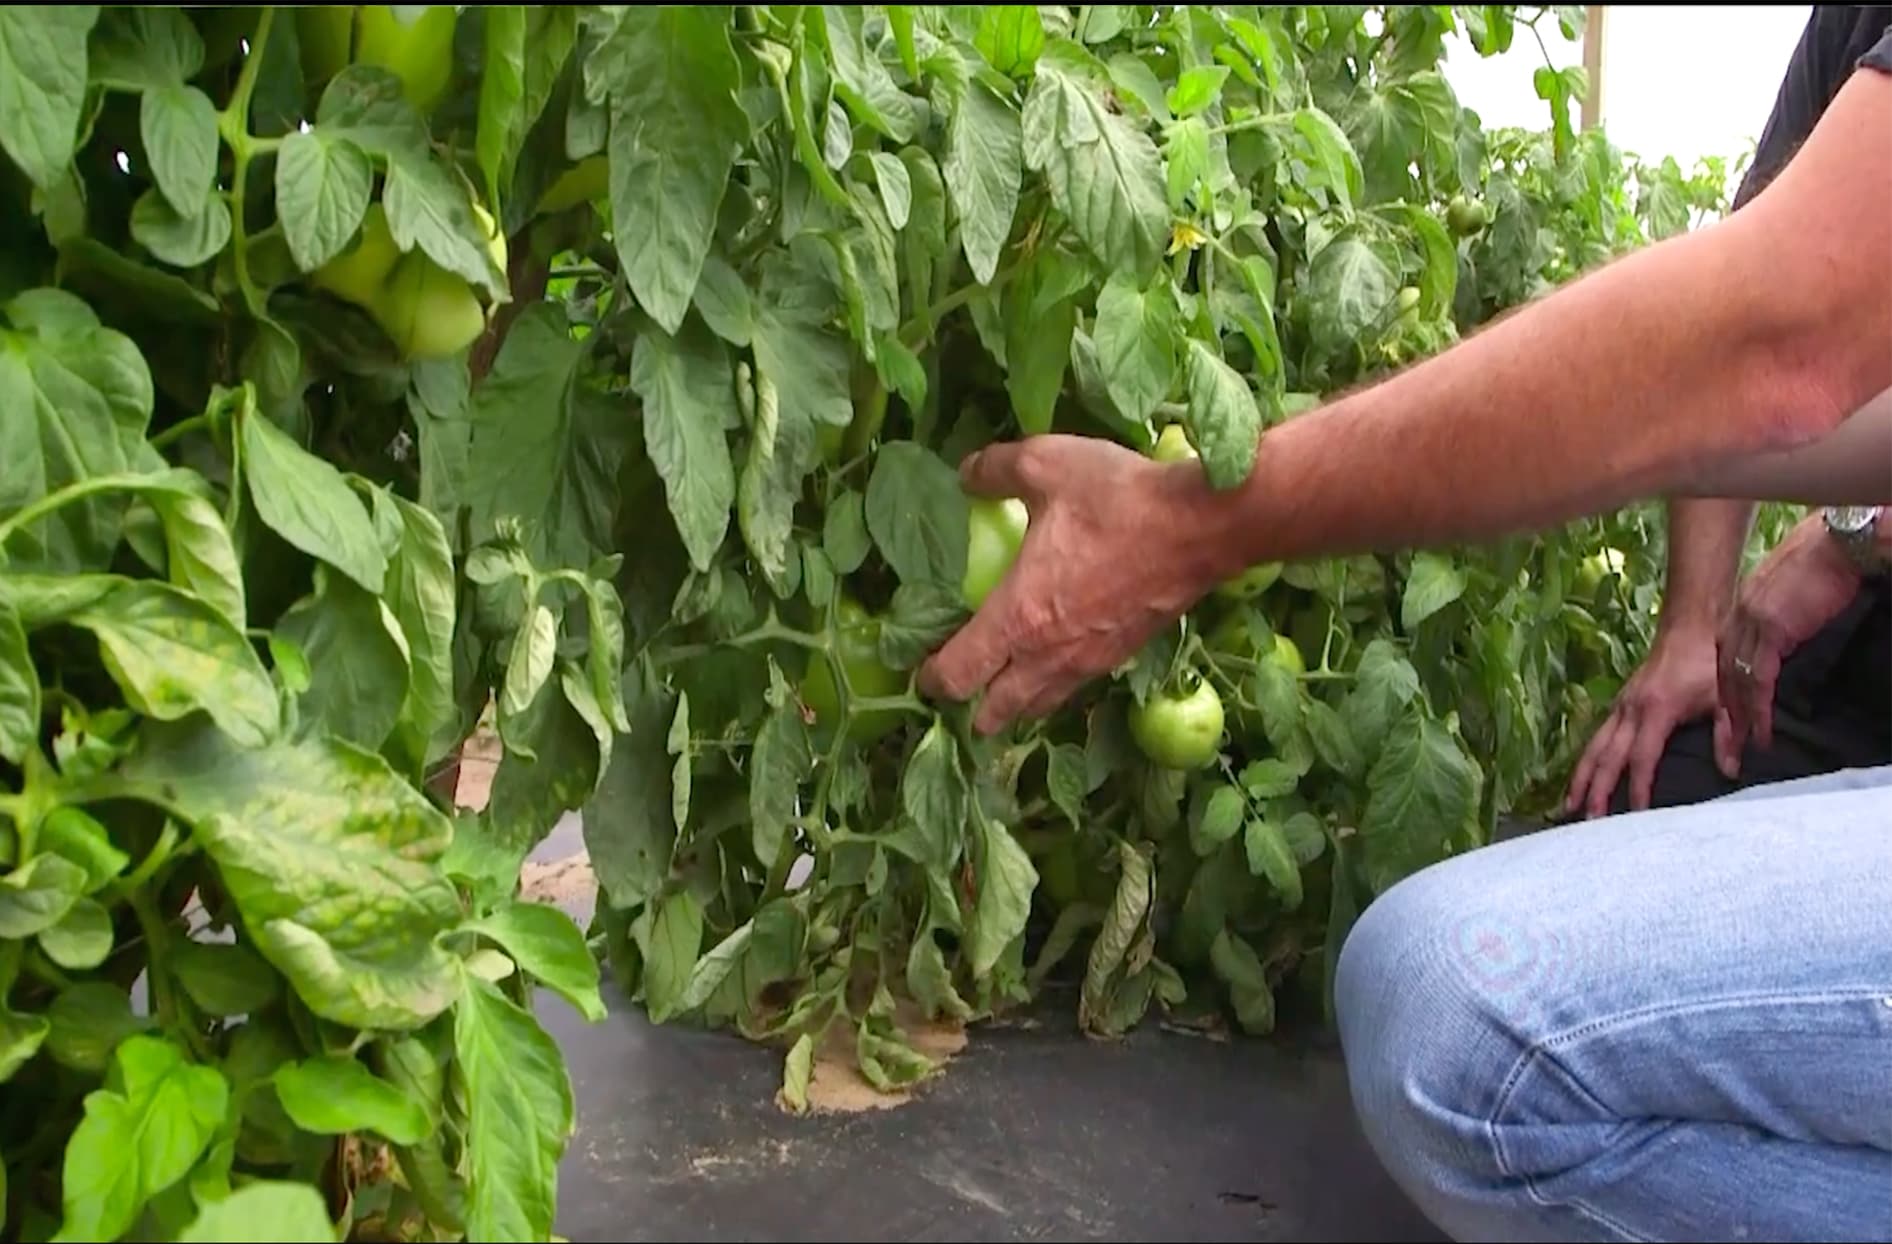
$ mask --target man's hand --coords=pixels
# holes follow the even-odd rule
[[[1681,623],[1660,632],[1645,662],[1628,680],[1603,724],[1592,738],[1576,768],[1566,800],[1566,811],[1592,818],[1603,816],[1627,766],[1630,777],[1630,807],[1636,812],[1649,808],[1657,765],[1675,729],[1691,720],[1709,716],[1717,705],[1716,633],[1710,624]]]
[[[1823,521],[1817,514],[1802,521],[1747,579],[1718,636],[1718,702],[1715,725],[1715,753],[1720,770],[1730,778],[1738,777],[1740,758],[1750,732],[1761,747],[1772,745],[1772,709],[1780,666],[1787,656],[1841,612],[1860,590],[1860,574],[1824,529]]]
[[[994,733],[1019,717],[1051,712],[1091,679],[1112,672],[1137,653],[1150,638],[1184,614],[1231,568],[1215,564],[1224,554],[1199,530],[1201,502],[1209,490],[1200,466],[1192,461],[1163,465],[1102,439],[1046,435],[988,447],[962,464],[962,485],[973,495],[1020,498],[1031,512],[1028,532],[1016,563],[977,613],[920,671],[920,686],[929,695],[963,702],[985,693],[974,724],[981,733]]]

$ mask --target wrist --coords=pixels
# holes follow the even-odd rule
[[[1254,548],[1256,523],[1247,513],[1249,487],[1215,490],[1198,463],[1187,461],[1164,467],[1163,483],[1169,512],[1174,516],[1168,529],[1176,534],[1171,546],[1183,560],[1182,569],[1197,599],[1270,557]]]

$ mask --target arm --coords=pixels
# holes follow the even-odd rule
[[[1697,472],[1686,485],[1674,491],[1677,496],[1763,497],[1809,504],[1880,504],[1892,501],[1892,390],[1887,390],[1868,403],[1831,434],[1801,448],[1714,465]]]
[[[1892,382],[1892,211],[1891,74],[1854,73],[1795,160],[1744,209],[1709,229],[1660,243],[1568,286],[1436,358],[1374,387],[1266,432],[1249,482],[1228,494],[1198,488],[1191,518],[1212,535],[1210,581],[1263,561],[1487,540],[1680,489],[1701,470],[1800,447],[1826,435]]]
[[[1675,627],[1696,624],[1711,631],[1732,599],[1755,506],[1747,500],[1687,499],[1670,502],[1668,510],[1668,556],[1667,579],[1659,632],[1666,632]]]
[[[1892,72],[1855,72],[1794,160],[1744,208],[1709,230],[1664,241],[1570,285],[1408,372],[1265,432],[1248,481],[1218,493],[1195,463],[1158,464],[1108,442],[1050,435],[989,447],[962,465],[963,486],[978,494],[1024,498],[1032,521],[1017,563],[976,615],[920,671],[927,692],[961,701],[986,692],[975,723],[984,732],[1055,707],[1086,681],[1115,668],[1222,580],[1261,562],[1488,540],[1680,490],[1704,469],[1819,441],[1892,381],[1892,132]],[[1187,533],[1181,543],[1149,540],[1150,532]]]

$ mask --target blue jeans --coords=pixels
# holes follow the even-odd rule
[[[1357,1109],[1374,1150],[1422,1211],[1456,1240],[1892,1240],[1892,766],[1756,787],[1713,801],[1555,828],[1455,858],[1399,883],[1368,908],[1343,947],[1336,983],[1339,1024]]]

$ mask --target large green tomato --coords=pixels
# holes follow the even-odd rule
[[[584,159],[561,175],[544,193],[534,208],[534,215],[553,214],[582,203],[595,201],[608,195],[608,158],[601,153]]]
[[[1466,236],[1476,233],[1490,223],[1491,217],[1489,210],[1483,202],[1461,194],[1453,197],[1448,205],[1447,214],[1448,223],[1453,233],[1459,236]]]
[[[437,265],[418,249],[403,255],[369,309],[406,359],[454,357],[473,343],[486,328],[486,316],[480,301],[465,281]]]
[[[305,81],[309,86],[320,86],[349,64],[356,6],[298,6],[295,10],[298,48]]]
[[[1215,594],[1223,599],[1233,601],[1248,601],[1260,597],[1278,580],[1282,570],[1281,563],[1266,563],[1252,567],[1219,585]]]
[[[902,694],[908,688],[906,675],[883,664],[878,651],[880,621],[845,594],[838,603],[837,632],[841,661],[854,697],[884,697]],[[839,698],[828,660],[822,654],[812,654],[800,690],[801,701],[815,713],[817,724],[832,727],[839,711]],[[895,710],[853,714],[848,735],[858,744],[869,745],[900,725],[903,715]]]
[[[381,203],[377,201],[369,205],[356,240],[351,248],[331,260],[312,274],[311,280],[314,285],[358,306],[371,309],[402,254],[391,235]]]
[[[976,611],[999,584],[1016,560],[1027,532],[1029,513],[1024,503],[1016,498],[1003,499],[973,498],[970,502],[967,567],[962,584],[962,594],[968,607]]]
[[[1153,764],[1173,770],[1203,769],[1214,763],[1218,755],[1225,724],[1224,706],[1218,693],[1208,680],[1192,674],[1193,686],[1186,683],[1178,689],[1156,689],[1144,703],[1131,705],[1129,725],[1133,740]]]
[[[1604,578],[1613,574],[1621,575],[1624,571],[1626,560],[1622,551],[1613,547],[1607,547],[1585,558],[1575,574],[1577,599],[1586,600],[1593,599]]]
[[[426,6],[424,12],[410,23],[404,23],[394,14],[394,5],[359,6],[356,17],[354,62],[388,69],[402,81],[404,95],[424,116],[432,111],[446,91],[453,74],[453,44],[457,14],[457,6]]]

